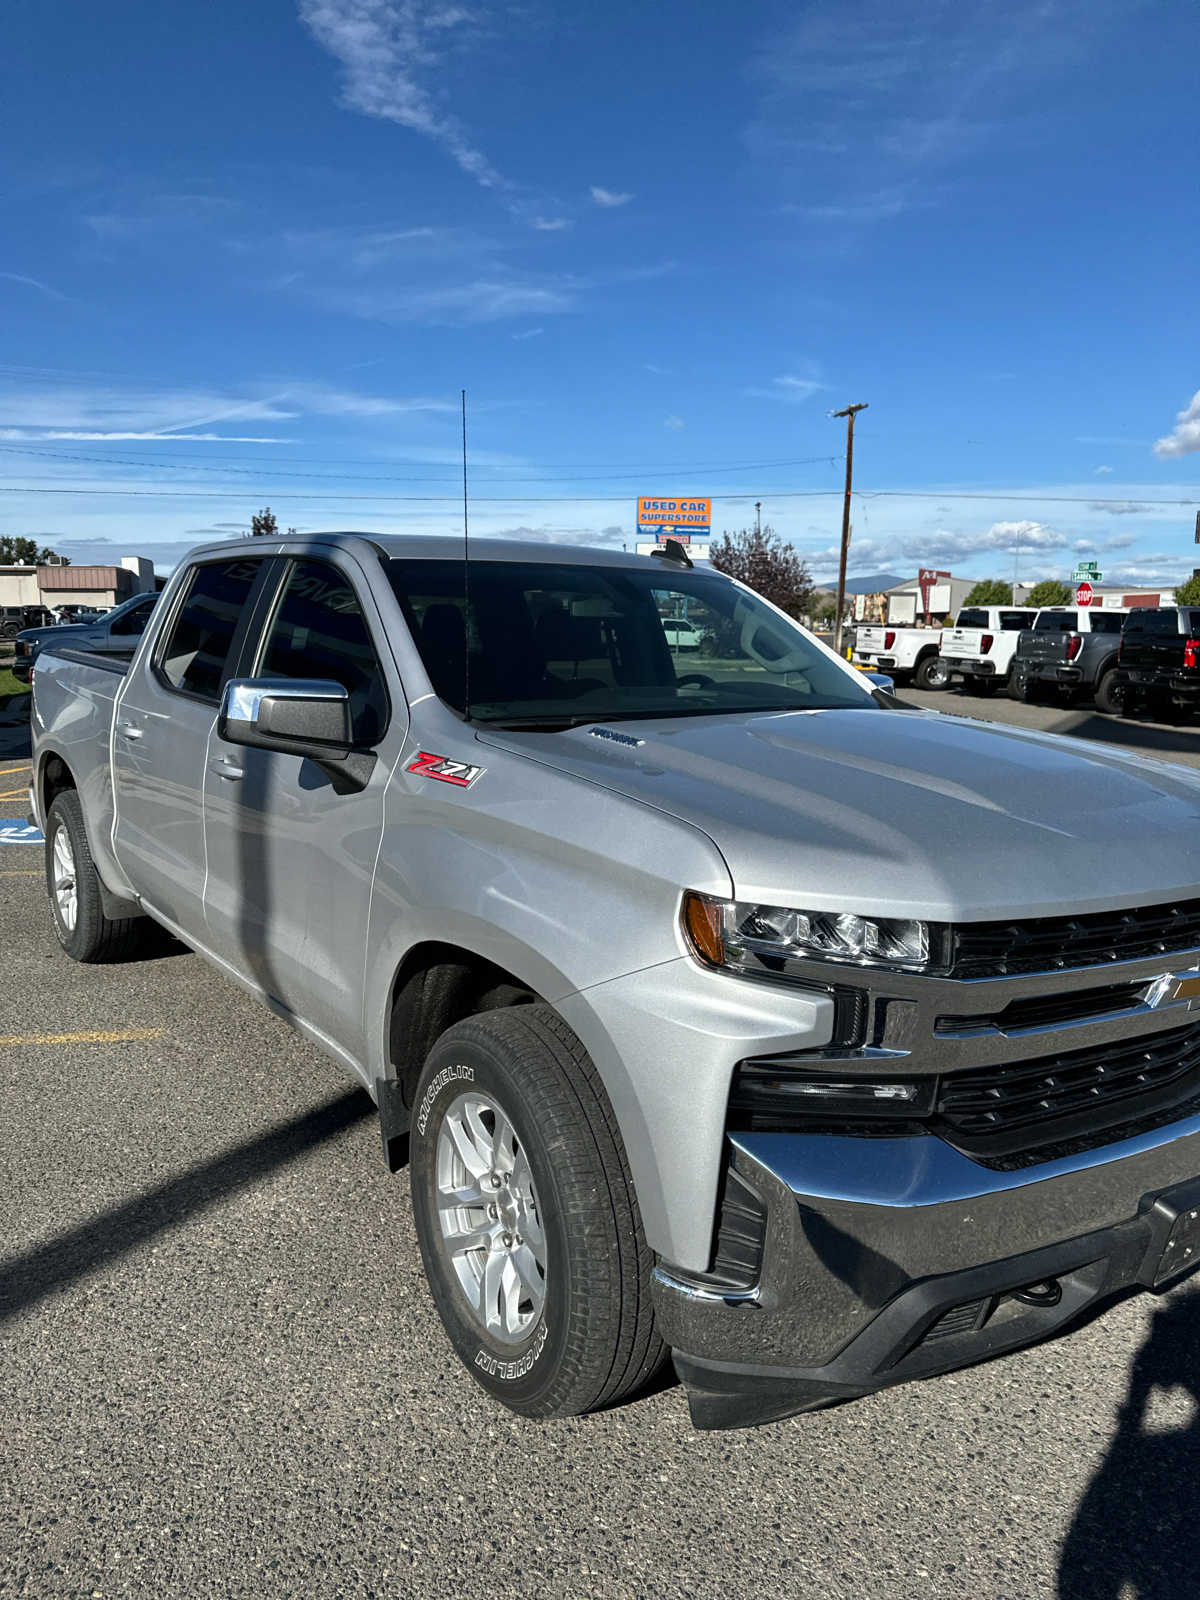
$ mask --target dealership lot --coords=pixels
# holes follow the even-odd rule
[[[602,1416],[537,1426],[499,1411],[466,1378],[444,1339],[422,1279],[404,1177],[385,1173],[370,1103],[328,1062],[182,948],[164,941],[151,959],[111,968],[77,968],[59,955],[46,914],[38,847],[0,847],[0,1039],[5,1115],[0,1157],[0,1384],[7,1399],[6,1459],[0,1470],[0,1595],[347,1595],[529,1592],[615,1595],[724,1595],[732,1588],[821,1596],[1116,1596],[1190,1593],[1200,1552],[1200,1310],[1190,1289],[1129,1299],[1062,1339],[971,1370],[753,1432],[697,1435],[673,1384]],[[1200,731],[1120,722],[1091,712],[912,693],[911,703],[1095,737],[1156,756],[1200,763]],[[29,763],[20,726],[0,730],[0,819],[21,817]]]

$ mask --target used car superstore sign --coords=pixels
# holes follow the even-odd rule
[[[711,524],[711,498],[687,498],[665,499],[638,497],[637,520],[641,526],[654,525],[677,527],[686,526],[708,528]]]

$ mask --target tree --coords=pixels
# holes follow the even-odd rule
[[[69,560],[60,556],[48,547],[39,547],[34,539],[20,536],[2,536],[0,540],[0,564],[46,564],[52,562],[63,565],[70,565]]]
[[[1200,574],[1195,574],[1176,588],[1176,600],[1178,604],[1191,606],[1200,605]]]
[[[1048,579],[1039,583],[1030,591],[1024,603],[1031,607],[1037,608],[1069,604],[1073,597],[1073,591],[1065,584],[1058,580]]]
[[[715,569],[743,582],[791,616],[797,618],[807,612],[814,586],[806,565],[791,546],[783,542],[769,525],[760,531],[748,527],[731,534],[727,531],[710,546],[710,561]]]
[[[963,604],[967,606],[986,606],[1009,605],[1013,602],[1012,586],[1002,580],[988,579],[977,583],[967,595]]]
[[[278,524],[274,513],[267,507],[252,516],[251,535],[270,537],[278,534]]]

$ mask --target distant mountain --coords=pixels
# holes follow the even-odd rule
[[[846,579],[846,593],[850,595],[879,593],[887,591],[909,580],[902,575],[884,573]],[[829,581],[821,584],[821,588],[830,588],[836,592],[836,572]]]

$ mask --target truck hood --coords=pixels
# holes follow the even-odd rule
[[[488,731],[477,734],[479,744],[514,753],[627,795],[699,827],[712,838],[727,862],[739,899],[939,920],[974,920],[1106,909],[1200,895],[1200,772],[1080,740],[925,712],[864,709],[619,722],[598,736],[599,724],[558,733]]]
[[[17,635],[22,642],[44,644],[49,640],[73,645],[85,643],[85,636],[97,633],[99,627],[94,623],[48,625],[24,630]]]

